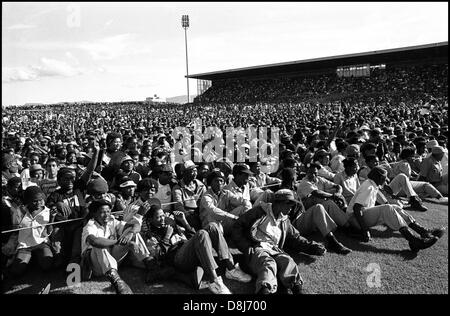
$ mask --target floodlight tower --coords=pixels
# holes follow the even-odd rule
[[[185,32],[185,44],[186,62],[186,71],[187,89],[187,103],[191,102],[190,101],[189,93],[189,89],[188,66],[188,59],[187,40],[187,30],[189,26],[189,16],[187,15],[182,15],[182,27],[184,28]]]

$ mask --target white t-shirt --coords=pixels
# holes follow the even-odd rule
[[[162,204],[166,204],[171,202],[172,196],[172,192],[169,184],[163,185],[158,181],[158,191],[155,195],[154,197],[158,199],[161,203]],[[169,211],[170,210],[172,205],[162,205],[162,209],[165,211]]]
[[[17,249],[32,247],[40,244],[44,242],[48,242],[47,229],[44,225],[44,227],[38,227],[31,229],[27,229],[19,231],[18,238],[18,245]],[[26,227],[32,227],[44,224],[48,224],[50,219],[50,209],[46,207],[40,212],[33,217],[31,213],[24,207],[25,213],[19,223],[19,228]]]
[[[377,199],[377,195],[379,191],[378,187],[374,181],[370,179],[366,179],[361,185],[351,200],[347,208],[347,213],[353,213],[353,208],[355,204],[360,204],[366,208],[374,207]]]
[[[123,228],[127,223],[124,221],[120,221],[114,218],[113,220],[109,221],[105,227],[101,226],[98,222],[93,219],[89,220],[87,224],[83,228],[81,241],[82,253],[86,250],[93,247],[88,243],[87,238],[90,235],[94,235],[95,237],[99,237],[107,239],[112,239],[117,240],[119,236],[123,233]]]

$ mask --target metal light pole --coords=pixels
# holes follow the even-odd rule
[[[182,27],[184,28],[185,32],[185,43],[186,61],[186,71],[187,89],[187,103],[191,102],[190,101],[189,92],[189,83],[188,72],[188,59],[187,40],[187,29],[189,26],[189,16],[187,15],[183,15],[182,18]]]

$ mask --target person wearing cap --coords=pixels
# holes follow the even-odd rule
[[[380,186],[385,184],[387,176],[387,170],[377,166],[370,171],[368,179],[362,183],[347,207],[347,213],[350,215],[349,220],[350,225],[361,231],[360,239],[364,242],[369,242],[371,238],[369,228],[379,225],[385,225],[395,231],[399,231],[408,242],[411,250],[416,251],[428,248],[435,244],[438,239],[444,235],[444,229],[428,229],[422,226],[410,215],[399,206],[391,204],[387,204],[375,206]],[[419,236],[415,235],[411,230],[418,233]]]
[[[89,280],[92,274],[98,276],[105,275],[112,284],[118,294],[132,294],[132,290],[129,287],[120,277],[118,273],[118,266],[124,260],[126,256],[133,257],[133,261],[142,263],[148,256],[139,251],[138,246],[135,241],[141,227],[138,219],[128,222],[120,221],[111,216],[111,210],[112,206],[110,202],[106,200],[95,200],[89,206],[88,220],[82,231],[81,244],[83,279]],[[143,217],[150,207],[147,203],[140,211],[139,216]]]
[[[295,170],[291,168],[286,168],[282,170],[281,175],[282,182],[278,190],[290,189],[294,195],[294,197],[298,202],[298,207],[289,213],[289,218],[294,227],[300,232],[302,236],[306,236],[316,230],[320,231],[321,235],[326,239],[328,249],[339,254],[347,254],[351,252],[351,250],[347,248],[338,241],[334,235],[333,232],[337,227],[345,224],[347,220],[346,214],[341,211],[335,222],[331,216],[326,211],[322,204],[317,204],[313,205],[306,209],[298,197],[295,184],[297,178]],[[272,201],[274,197],[274,193],[269,189],[254,203],[254,207],[262,202],[267,203]]]
[[[298,204],[292,191],[287,189],[283,189],[276,192],[271,203],[261,203],[239,217],[233,227],[232,239],[244,256],[244,263],[252,273],[257,276],[255,293],[260,294],[271,294],[283,291],[290,291],[294,294],[300,294],[302,290],[303,280],[297,265],[290,255],[285,252],[285,246],[296,252],[302,252],[313,255],[323,255],[327,250],[320,244],[302,237],[298,231],[291,223],[289,219],[289,214]]]
[[[26,185],[25,189],[29,186],[40,186],[40,182],[43,180],[44,176],[44,168],[39,164],[35,164],[31,166],[30,166],[29,170],[30,176],[29,182]]]
[[[423,160],[420,170],[419,177],[418,181],[426,181],[433,185],[443,196],[448,196],[448,173],[443,175],[443,170],[441,162],[445,154],[444,148],[440,146],[434,146],[431,150],[431,155]]]
[[[120,165],[120,170],[123,171],[124,175],[128,177],[137,184],[142,178],[140,174],[135,171],[134,170],[134,160],[128,155],[127,155],[122,158]]]
[[[173,207],[173,212],[175,216],[181,216],[182,212],[190,225],[196,230],[201,228],[201,222],[199,216],[199,206],[202,197],[206,191],[206,187],[202,182],[197,179],[197,170],[195,165],[190,159],[183,164],[183,178],[173,188],[172,193]]]
[[[161,201],[162,205],[162,209],[166,212],[170,212],[172,208],[171,204],[172,200],[172,191],[177,182],[174,178],[174,173],[173,169],[170,164],[165,163],[154,169],[156,170],[151,173],[157,175],[158,186],[158,190],[155,195],[155,198],[157,198]]]
[[[158,182],[154,179],[146,177],[138,182],[135,192],[136,199],[127,206],[123,214],[130,214],[127,216],[134,216],[145,203],[147,201],[154,198],[159,189]],[[142,221],[142,231],[145,227],[145,221]]]
[[[116,195],[116,202],[114,206],[114,211],[124,211],[123,215],[123,219],[126,223],[134,214],[128,211],[127,207],[137,199],[135,195],[135,191],[137,184],[126,176],[121,178],[119,185],[119,191]]]
[[[55,213],[45,206],[45,195],[39,187],[35,186],[30,186],[24,192],[23,198],[24,204],[20,209],[20,212],[15,213],[16,218],[12,221],[17,223],[18,228],[29,228],[19,231],[17,239],[17,254],[10,268],[11,273],[16,276],[22,275],[25,271],[32,257],[35,257],[38,264],[43,271],[49,271],[53,266],[53,255],[49,238],[53,230],[52,225],[42,226],[53,222],[55,217]]]
[[[217,169],[215,169],[208,174],[207,183],[208,189],[203,196],[200,203],[199,215],[202,223],[202,227],[205,228],[210,223],[217,223],[226,237],[231,235],[232,227],[236,219],[247,210],[245,205],[246,203],[244,199],[228,190],[224,190],[225,181],[225,177],[224,173]]]

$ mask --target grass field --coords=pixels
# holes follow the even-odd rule
[[[420,251],[416,254],[410,251],[406,240],[401,237],[400,233],[388,230],[384,227],[376,227],[371,230],[372,238],[371,243],[362,243],[344,236],[337,234],[340,241],[353,250],[351,254],[345,256],[329,253],[322,257],[312,257],[300,254],[293,257],[299,265],[305,283],[304,292],[308,294],[448,294],[448,236],[447,232],[432,248]],[[66,282],[66,275],[64,271],[53,271],[44,275],[34,268],[30,269],[22,278],[14,280],[5,280],[2,284],[1,293],[28,294],[37,293],[50,282],[51,288],[50,294],[113,294],[114,290],[105,278],[96,278],[77,287],[67,287]],[[124,266],[119,271],[122,277],[136,294],[209,294],[208,290],[195,291],[183,283],[175,282],[168,282],[150,286],[145,284],[144,280],[145,274],[143,270]],[[428,227],[435,227],[448,226],[448,206],[425,203],[429,210],[424,213],[409,211],[419,222]],[[254,292],[254,282],[244,284],[224,279],[224,281],[233,293],[240,294],[250,294]],[[379,282],[370,288],[366,280],[374,272],[365,270],[376,265],[380,267]],[[309,237],[317,241],[321,241],[320,235],[316,234]]]

